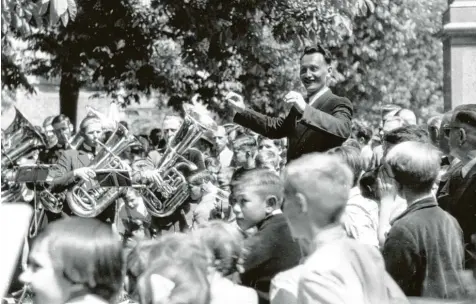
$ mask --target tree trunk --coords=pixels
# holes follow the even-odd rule
[[[64,67],[61,76],[60,89],[59,93],[60,97],[60,113],[65,115],[69,117],[73,125],[76,129],[77,116],[77,112],[79,96],[79,92],[81,85],[78,78],[79,74],[73,72],[74,69],[65,69]]]

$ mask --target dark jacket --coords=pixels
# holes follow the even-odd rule
[[[457,299],[465,296],[465,289],[460,275],[463,268],[463,260],[464,256],[462,240],[462,231],[456,220],[449,214],[439,207],[434,197],[428,197],[412,204],[394,221],[384,245],[383,254],[387,270],[407,296],[412,296],[448,299]]]
[[[245,258],[243,267],[245,271],[241,276],[241,283],[257,290],[260,299],[260,303],[269,303],[269,291],[272,278],[277,274],[298,265],[302,256],[299,243],[292,238],[290,230],[283,214],[276,214],[264,220],[258,227],[258,232],[250,238],[246,239],[245,246],[247,252]]]
[[[466,256],[465,257],[465,264],[466,268],[472,268],[476,266],[474,259],[471,255],[470,252],[476,253],[476,249],[475,245],[472,241],[472,235],[476,235],[476,166],[468,172],[467,176],[463,178],[461,173],[462,165],[459,165],[456,169],[452,171],[449,179],[440,191],[438,198],[438,202],[442,208],[455,217],[462,229],[464,238]]]
[[[234,122],[239,124],[269,138],[274,139],[288,137],[288,143],[287,160],[289,161],[300,157],[301,155],[314,152],[323,152],[340,145],[351,135],[351,122],[353,111],[352,103],[346,98],[340,97],[328,90],[314,102],[312,106],[307,105],[302,115],[294,106],[286,118],[280,118],[270,117],[251,110],[246,110],[242,113],[237,113],[234,118]]]

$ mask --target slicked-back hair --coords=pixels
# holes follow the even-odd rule
[[[281,207],[283,199],[284,191],[283,185],[281,180],[279,176],[274,172],[267,169],[260,169],[240,170],[240,169],[235,172],[232,178],[231,185],[232,194],[235,189],[245,189],[256,192],[264,199],[269,196],[274,196],[277,198],[279,207]]]
[[[339,221],[347,203],[349,196],[349,192],[352,187],[353,177],[351,169],[336,155],[331,155],[323,153],[310,153],[290,162],[286,167],[282,175],[286,197],[295,196],[299,193],[307,198],[309,206],[308,212],[312,212],[313,217],[321,225],[333,224]]]
[[[317,46],[306,47],[303,52],[303,53],[300,58],[300,61],[306,55],[318,53],[322,55],[323,56],[326,63],[326,64],[330,65],[332,61],[332,57],[329,51],[325,49],[320,45],[315,45]]]
[[[390,168],[396,181],[401,185],[417,193],[423,194],[431,191],[432,187],[438,176],[440,170],[441,158],[441,153],[433,146],[427,143],[424,143],[412,141],[407,141],[393,147],[388,153],[386,157],[386,163]]]
[[[430,143],[429,134],[427,129],[421,126],[415,125],[409,125],[400,127],[389,132],[385,134],[383,140],[383,141],[392,145],[396,145],[403,142],[410,141],[414,141],[426,143]]]

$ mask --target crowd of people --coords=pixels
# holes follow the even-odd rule
[[[201,304],[212,303],[424,303],[474,303],[476,299],[476,104],[463,105],[421,124],[412,111],[393,106],[383,108],[381,129],[376,130],[352,119],[353,106],[347,99],[333,94],[325,84],[330,62],[322,49],[312,49],[305,52],[301,60],[301,79],[311,97],[309,101],[293,91],[284,98],[294,106],[285,119],[270,118],[245,108],[242,97],[234,93],[226,97],[236,114],[234,122],[209,129],[180,156],[189,169],[180,171],[186,178],[187,197],[166,217],[153,214],[140,188],[130,187],[93,219],[77,217],[68,204],[63,204],[61,213],[45,211],[46,218],[37,236],[29,241],[28,265],[22,265],[21,283],[27,286],[34,303],[116,303],[120,302]],[[78,131],[84,141],[72,149],[73,127],[66,116],[60,115],[46,121],[43,131],[52,144],[37,155],[37,162],[52,164],[47,183],[58,193],[80,181],[92,181],[97,173],[89,165],[103,147],[98,143],[111,136],[105,132],[103,122],[95,116],[88,116],[81,123]],[[168,115],[159,129],[154,129],[139,147],[132,146],[117,156],[129,169],[133,184],[147,185],[164,179],[163,172],[157,170],[164,156],[176,151],[175,140],[181,136],[183,117]]]

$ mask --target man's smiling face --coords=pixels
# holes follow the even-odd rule
[[[300,63],[300,78],[303,84],[306,89],[309,96],[319,91],[326,85],[326,81],[327,77],[331,71],[331,67],[328,66],[323,55],[319,53],[311,53],[303,56]]]

